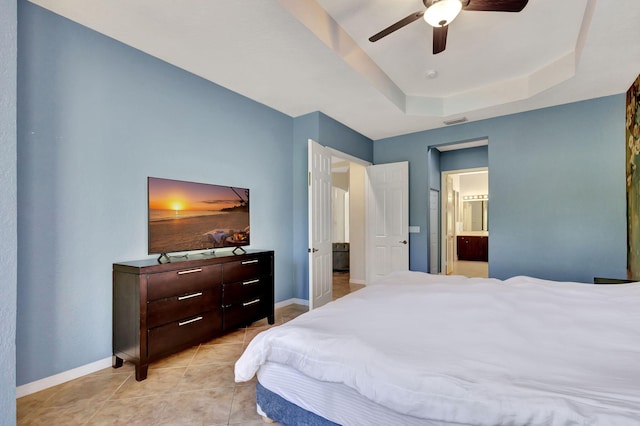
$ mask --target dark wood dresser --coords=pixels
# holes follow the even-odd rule
[[[218,253],[214,255],[196,255],[189,259],[182,258],[161,264],[154,259],[117,263],[113,264],[113,368],[119,368],[125,359],[135,364],[136,380],[140,381],[146,379],[149,363],[176,352],[211,339],[224,333],[266,317],[270,324],[274,324],[274,251],[250,251],[236,255],[230,252]]]

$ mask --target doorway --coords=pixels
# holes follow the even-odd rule
[[[370,163],[331,148],[326,148],[331,156],[331,219],[332,269],[332,300],[336,299],[364,287],[366,282],[365,241],[365,220],[366,192],[365,188],[366,176],[366,168]]]
[[[308,179],[309,283],[309,308],[313,309],[331,301],[333,284],[332,267],[333,222],[332,171],[333,156],[355,164],[348,167],[362,172],[360,177],[358,173],[350,173],[354,178],[347,202],[345,191],[335,191],[337,195],[343,198],[338,204],[345,206],[349,204],[349,219],[340,216],[340,222],[345,229],[348,222],[349,244],[360,243],[364,249],[356,251],[355,247],[349,249],[350,254],[349,271],[353,274],[355,260],[362,256],[363,278],[350,277],[350,281],[361,281],[363,285],[382,275],[399,270],[408,270],[409,249],[408,226],[408,162],[390,163],[375,165],[321,145],[309,138],[308,143]],[[355,206],[354,196],[360,196],[362,213],[353,215]],[[353,238],[354,229],[363,229],[361,237]],[[360,170],[356,165],[364,166]],[[357,186],[362,190],[354,190]]]
[[[332,246],[333,284],[334,299],[365,285],[365,165],[361,162],[356,162],[344,153],[333,151],[332,156],[331,166],[332,184],[332,224],[331,228]]]
[[[488,181],[489,177],[488,168],[482,168],[448,171],[442,173],[443,193],[448,195],[442,201],[441,205],[442,213],[441,235],[443,235],[442,244],[442,259],[441,270],[448,275],[462,275],[470,277],[488,277],[489,217],[489,191]]]

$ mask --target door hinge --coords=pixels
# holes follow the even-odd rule
[[[308,175],[308,186],[311,186],[311,173],[309,170]]]

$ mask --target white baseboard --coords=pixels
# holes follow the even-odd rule
[[[23,397],[40,391],[81,377],[112,366],[112,356],[104,359],[82,366],[20,386],[16,387],[16,398]],[[296,298],[292,298],[287,300],[279,302],[274,305],[276,309],[284,307],[293,304],[308,306],[309,304],[308,300]]]
[[[309,301],[304,299],[295,298],[291,298],[284,301],[278,302],[275,305],[275,309],[277,309],[285,307],[292,304],[297,304],[307,306],[309,306]]]
[[[16,387],[16,398],[18,398],[29,395],[48,388],[61,384],[112,366],[112,356],[104,359],[51,376],[23,385]]]
[[[365,280],[355,279],[351,279],[350,278],[349,283],[357,284],[366,285],[366,281]]]

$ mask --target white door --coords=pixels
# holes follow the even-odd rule
[[[332,188],[331,175],[331,153],[329,149],[309,139],[308,153],[309,193],[309,208],[309,310],[313,309],[332,301],[332,250],[331,227],[332,215],[331,192]]]
[[[453,180],[452,176],[447,175],[446,186],[447,184],[446,193],[447,195],[446,212],[445,216],[446,220],[446,274],[449,275],[453,274],[453,269],[455,258],[455,220]]]
[[[429,241],[430,263],[429,273],[434,274],[439,274],[439,252],[438,248],[439,244],[439,240],[438,236],[439,232],[438,219],[439,207],[439,191],[432,189],[430,190],[429,213]]]
[[[409,266],[408,221],[408,162],[401,162],[369,166],[367,167],[366,220],[366,283],[369,284],[393,271],[408,270]]]

